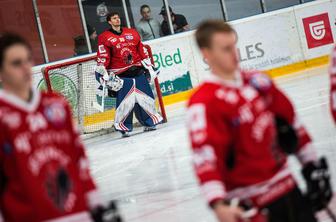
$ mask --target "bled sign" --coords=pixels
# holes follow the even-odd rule
[[[334,42],[331,28],[328,13],[324,13],[322,14],[316,15],[305,18],[302,19],[304,27],[305,35],[306,35],[307,43],[309,49],[331,44]]]

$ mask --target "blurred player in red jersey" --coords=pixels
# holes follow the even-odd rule
[[[196,173],[200,182],[201,190],[220,222],[232,222],[243,221],[247,218],[253,222],[261,221],[280,222],[316,222],[314,213],[326,207],[332,196],[330,181],[327,164],[324,158],[318,159],[308,133],[298,120],[291,102],[276,86],[268,76],[258,71],[245,71],[240,69],[236,46],[237,36],[231,26],[222,21],[212,20],[201,24],[196,32],[196,40],[203,56],[210,68],[211,73],[191,97],[188,106],[188,128],[193,151],[193,161]],[[287,157],[290,153],[296,155],[303,166],[302,172],[308,188],[306,196],[302,195],[296,183],[287,166]]]
[[[8,222],[71,221],[78,221],[82,222],[91,221],[93,216],[97,222],[102,216],[102,207],[95,184],[89,172],[89,163],[84,151],[83,145],[72,119],[72,113],[66,100],[57,94],[40,92],[32,87],[32,63],[31,46],[21,37],[14,34],[7,33],[0,36],[0,77],[2,81],[2,88],[0,92],[0,210],[3,220]]]
[[[155,130],[155,126],[160,123],[163,119],[156,110],[154,96],[149,82],[155,79],[158,73],[153,66],[143,45],[139,33],[134,29],[121,27],[121,22],[119,14],[115,11],[107,15],[107,21],[112,28],[103,32],[98,38],[97,65],[95,73],[98,89],[103,91],[105,84],[109,91],[109,96],[116,96],[116,113],[114,126],[116,130],[121,132],[123,136],[129,136],[128,132],[132,131],[133,113],[134,112],[138,120],[144,127],[145,131]],[[99,93],[104,97],[104,92]]]
[[[333,49],[330,59],[330,65],[329,69],[330,79],[330,107],[333,119],[336,124],[336,45]]]

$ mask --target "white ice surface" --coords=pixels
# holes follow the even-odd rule
[[[191,164],[191,154],[185,126],[185,112],[184,103],[168,108],[168,123],[161,125],[157,131],[137,134],[129,138],[119,139],[119,134],[110,134],[86,140],[87,151],[91,164],[92,173],[96,180],[100,189],[104,200],[118,199],[124,221],[143,222],[211,222],[216,221],[212,213],[207,207],[206,203],[200,194]],[[324,155],[328,157],[333,178],[334,190],[336,190],[336,131],[329,112],[328,96],[329,82],[326,66],[295,74],[289,77],[281,77],[276,80],[280,87],[284,89],[296,106],[302,121],[307,127],[313,138],[319,155]],[[291,166],[295,175],[299,177],[299,166],[295,160],[291,158]]]

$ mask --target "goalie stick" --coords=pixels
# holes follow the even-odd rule
[[[106,82],[104,81],[102,85],[102,90],[101,103],[100,105],[97,101],[93,103],[93,107],[99,111],[102,112],[104,112],[105,106],[105,95],[107,94],[106,92],[107,88],[106,86]]]

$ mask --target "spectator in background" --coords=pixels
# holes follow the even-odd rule
[[[138,23],[136,27],[136,28],[139,33],[141,37],[142,41],[145,41],[157,38],[161,36],[160,27],[160,22],[155,19],[151,17],[151,10],[149,6],[147,5],[142,5],[140,8],[140,12],[142,17]]]
[[[172,9],[169,5],[169,9],[172,20],[174,32],[177,33],[183,32],[189,30],[190,28],[188,23],[184,15],[179,14],[175,14],[172,10]],[[172,34],[170,32],[168,21],[167,11],[164,5],[161,9],[160,15],[162,15],[164,20],[163,21],[161,25],[161,29],[164,36]]]
[[[87,28],[87,29],[89,36],[90,41],[92,50],[94,52],[96,52],[98,47],[98,38],[97,40],[98,35],[96,30],[95,27],[92,27],[88,25]]]
[[[74,40],[75,48],[74,46],[75,56],[77,56],[87,54],[89,53],[89,50],[86,41],[85,36],[81,35],[74,38]],[[97,38],[98,36],[95,28],[88,25],[87,28],[88,33],[90,42],[91,44],[92,52],[96,52],[98,47]]]

